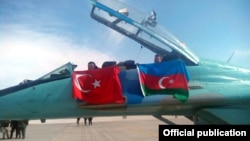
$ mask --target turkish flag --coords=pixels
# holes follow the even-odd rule
[[[119,72],[120,72],[118,67],[116,66],[109,66],[111,67],[106,67],[101,69],[97,69],[82,71],[74,71],[72,78],[73,90],[72,96],[77,99],[79,100],[83,100],[85,102],[89,104],[104,104],[119,103],[123,103],[124,99],[122,95],[122,91],[120,81],[118,76]]]

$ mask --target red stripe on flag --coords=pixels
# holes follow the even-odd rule
[[[160,76],[154,76],[142,73],[139,73],[141,81],[140,79],[141,84],[142,84],[146,85],[144,86],[150,89],[160,90],[161,89],[165,89],[178,88],[188,90],[188,83],[184,74],[177,74],[165,76],[158,77]]]

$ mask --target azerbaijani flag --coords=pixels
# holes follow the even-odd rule
[[[182,102],[186,102],[188,98],[189,94],[188,87],[189,75],[186,69],[185,63],[181,60],[173,60],[173,61],[157,63],[145,64],[138,64],[137,66],[139,77],[140,84],[142,92],[143,92],[144,96],[148,96],[158,94],[166,94],[166,95],[170,94],[174,95],[174,97]]]

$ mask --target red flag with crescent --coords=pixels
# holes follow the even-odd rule
[[[90,104],[108,104],[115,103],[119,104],[124,102],[124,99],[122,95],[122,91],[120,81],[118,76],[119,72],[119,68],[116,66],[109,66],[111,67],[100,68],[102,69],[97,69],[82,71],[74,71],[73,76],[72,74],[73,91],[72,95],[75,99],[82,100],[87,103]]]

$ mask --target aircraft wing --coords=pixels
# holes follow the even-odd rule
[[[250,120],[249,119],[250,115],[250,111],[248,110],[250,107],[248,106],[227,106],[229,107],[221,108],[207,108],[201,109],[196,112],[197,117],[199,121],[194,120],[194,122],[197,122],[197,124],[230,124],[234,125],[245,124],[250,124]]]

